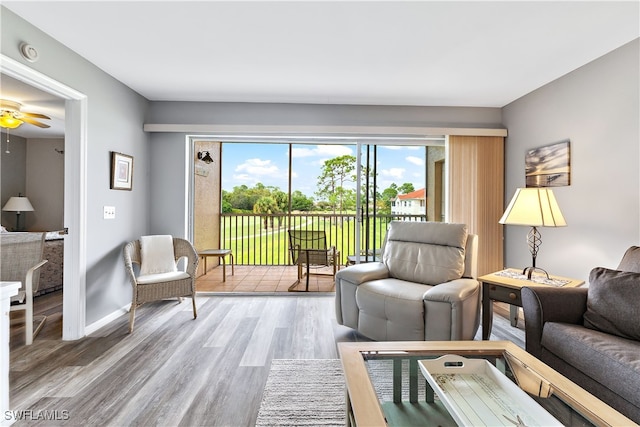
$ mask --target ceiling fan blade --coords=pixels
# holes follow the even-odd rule
[[[50,126],[46,124],[40,122],[33,119],[32,118],[23,116],[19,119],[27,123],[37,126],[41,128],[49,128]]]
[[[27,117],[37,118],[44,119],[50,119],[50,117],[43,114],[38,113],[24,112],[20,112],[21,115]]]

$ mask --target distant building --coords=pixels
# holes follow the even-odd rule
[[[407,194],[402,194],[397,196],[391,200],[391,211],[392,215],[426,215],[426,189],[423,188]]]

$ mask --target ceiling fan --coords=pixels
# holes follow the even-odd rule
[[[41,128],[48,128],[51,126],[34,119],[45,119],[50,120],[50,117],[40,113],[24,112],[21,111],[22,104],[16,101],[4,100],[0,99],[0,127],[8,128],[11,129],[16,128],[25,122]]]

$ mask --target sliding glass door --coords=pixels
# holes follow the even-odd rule
[[[350,254],[349,261],[355,263],[372,261],[377,259],[390,221],[396,220],[411,221],[444,221],[446,217],[446,194],[445,190],[446,172],[446,154],[444,137],[436,137],[413,141],[358,141],[356,153],[357,176],[356,193],[356,217],[358,225],[356,229],[356,246],[354,254]]]

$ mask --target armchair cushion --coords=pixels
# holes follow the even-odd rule
[[[590,283],[587,301],[587,309],[584,315],[584,327],[631,339],[640,340],[640,306],[628,302],[636,301],[640,295],[640,273],[612,270],[601,267],[596,267],[590,273]]]
[[[373,280],[360,285],[356,294],[356,302],[360,310],[360,332],[369,337],[392,337],[396,340],[424,340],[424,306],[423,299],[424,293],[431,287],[416,283],[408,282],[397,279],[391,279]]]
[[[463,224],[433,223],[407,223],[400,227],[390,227],[386,237],[386,241],[383,252],[383,263],[387,265],[390,272],[390,276],[402,280],[430,285],[435,285],[462,277],[465,270],[465,248],[467,237],[467,226]]]
[[[144,275],[137,276],[137,284],[140,285],[165,282],[179,280],[187,279],[191,276],[187,273],[182,271],[176,271],[174,272],[160,273]]]
[[[154,274],[159,274],[173,272],[177,271],[177,269],[174,252],[173,239],[172,235],[156,235],[152,236],[143,236],[140,238],[141,264],[140,275],[144,276]]]
[[[348,268],[340,270],[337,274],[337,277],[354,284],[358,285],[373,280],[388,278],[389,276],[389,271],[385,264],[378,262],[372,262],[370,263],[365,263],[353,265]]]

